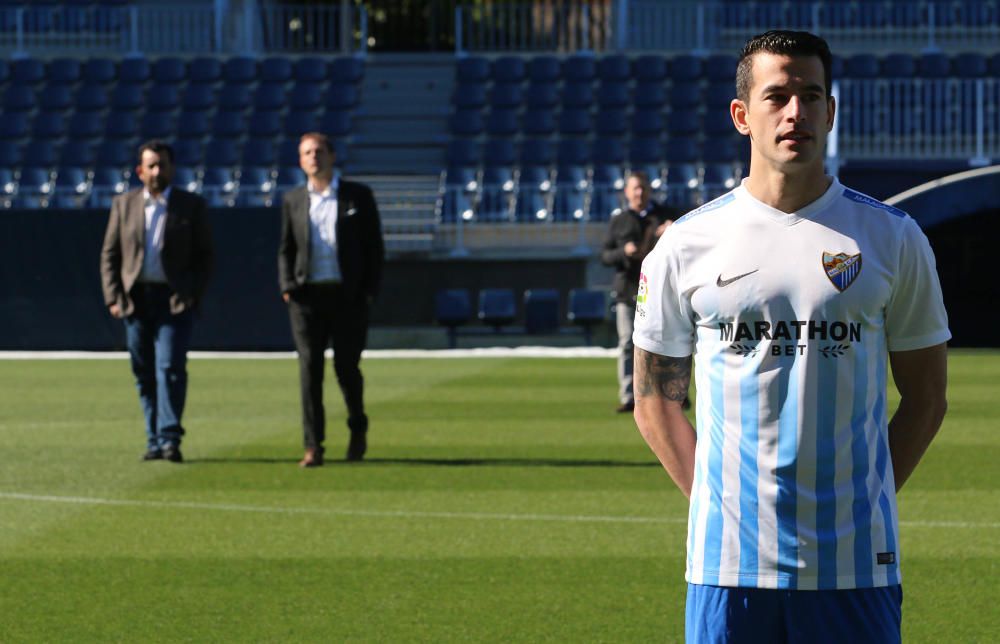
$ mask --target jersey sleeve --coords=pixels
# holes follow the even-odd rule
[[[693,354],[694,334],[694,323],[689,304],[685,301],[679,284],[681,259],[678,247],[678,236],[671,226],[664,234],[653,250],[643,261],[640,277],[633,336],[633,344],[651,353],[674,357],[685,357]]]
[[[926,237],[914,220],[908,217],[905,221],[896,277],[892,294],[886,308],[886,324],[887,346],[890,351],[906,351],[929,347],[945,342],[951,338],[933,252]]]

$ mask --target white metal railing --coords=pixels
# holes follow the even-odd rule
[[[230,11],[229,2],[182,2],[147,3],[117,6],[25,3],[0,7],[0,54],[19,56],[60,53],[165,54],[172,55],[290,53],[365,53],[367,46],[367,16],[364,6],[354,7],[353,3],[323,5],[287,4],[264,0],[243,3],[240,11]]]
[[[556,52],[603,51],[613,48],[615,41],[610,17],[612,13],[605,2],[554,0],[542,2],[516,2],[458,5],[455,11],[455,45],[457,53],[469,51],[508,51],[513,52],[552,51]]]
[[[838,117],[838,154],[841,159],[968,159],[972,165],[986,164],[990,158],[1000,158],[1000,78],[964,79],[907,79],[843,79],[838,82],[840,89],[840,105]]]
[[[825,37],[834,52],[943,51],[997,51],[1000,46],[1000,6],[991,2],[966,2],[950,0],[886,0],[882,2],[844,2],[837,0],[817,2],[777,0],[694,2],[687,0],[618,0],[627,4],[627,10],[619,11],[625,24],[619,26],[621,48],[636,50],[699,51],[736,53],[749,37],[771,29],[782,28],[807,30]]]

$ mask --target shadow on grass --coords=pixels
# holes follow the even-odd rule
[[[470,467],[490,466],[497,467],[544,467],[603,468],[662,467],[657,461],[640,462],[599,459],[506,458],[418,458],[368,458],[360,462],[348,462],[344,459],[326,459],[326,465],[375,466],[391,465],[414,466]],[[227,457],[226,457],[212,457],[186,460],[188,464],[232,464],[236,463],[257,464],[278,464],[285,465],[298,463],[298,458]]]

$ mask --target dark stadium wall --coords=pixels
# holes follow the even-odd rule
[[[108,350],[125,348],[122,325],[107,314],[100,288],[99,255],[108,215],[106,211],[33,210],[4,212],[0,219],[0,350]],[[277,250],[280,214],[276,209],[223,209],[210,212],[216,258],[214,273],[194,330],[193,346],[197,349],[242,350],[288,350],[292,347],[286,311],[277,291]],[[461,260],[400,258],[387,261],[382,292],[372,312],[373,326],[429,326],[434,324],[433,298],[437,289],[468,288],[475,299],[479,288],[512,287],[520,300],[525,288],[557,288],[562,295],[562,319],[569,289],[585,286],[586,258],[542,260]]]

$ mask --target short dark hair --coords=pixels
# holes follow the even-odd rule
[[[161,139],[151,139],[140,145],[138,149],[138,160],[141,165],[143,153],[148,150],[162,156],[166,155],[172,165],[175,157],[173,147]]]
[[[818,56],[822,63],[825,77],[825,87],[827,98],[832,94],[832,55],[826,41],[820,37],[805,31],[773,30],[752,37],[744,46],[739,57],[736,75],[736,96],[743,101],[748,101],[752,78],[752,58],[759,53],[766,53],[798,57]]]
[[[335,152],[333,144],[328,135],[318,132],[313,131],[302,134],[300,138],[300,145],[307,140],[314,140],[321,145],[325,146],[329,152]]]
[[[649,187],[650,183],[649,176],[645,171],[641,170],[637,170],[633,169],[628,171],[625,176],[626,184],[629,179],[635,178],[640,181],[644,185]]]

